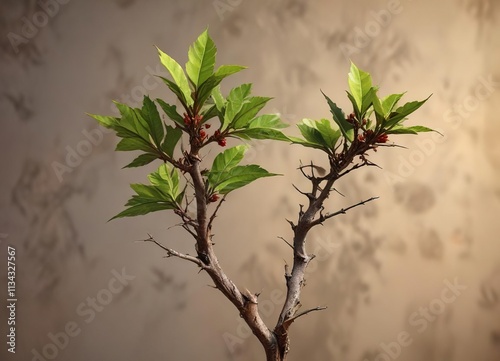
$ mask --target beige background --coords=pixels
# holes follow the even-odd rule
[[[309,237],[310,251],[319,254],[307,277],[303,306],[329,305],[327,311],[310,315],[293,325],[291,360],[393,360],[381,347],[395,342],[405,330],[413,342],[400,350],[398,361],[500,360],[500,255],[498,214],[500,209],[500,125],[496,107],[500,102],[500,53],[499,2],[494,0],[388,1],[228,1],[91,1],[71,0],[60,7],[39,31],[16,51],[6,34],[21,32],[24,15],[29,19],[42,9],[35,0],[4,0],[0,3],[1,63],[0,243],[2,299],[6,299],[4,282],[7,244],[17,247],[18,335],[17,354],[7,354],[3,340],[0,355],[1,360],[31,360],[33,348],[41,352],[50,341],[49,334],[61,333],[69,322],[75,322],[82,331],[57,353],[56,360],[260,360],[263,356],[258,343],[244,331],[237,313],[193,266],[174,259],[162,259],[163,253],[152,245],[134,242],[147,237],[147,232],[177,249],[192,253],[193,242],[174,225],[178,220],[167,212],[105,223],[121,209],[131,193],[129,182],[144,182],[147,169],[121,170],[133,155],[113,153],[116,137],[107,133],[60,182],[53,168],[54,162],[64,163],[69,149],[85,146],[84,130],[105,134],[83,113],[111,114],[111,99],[138,101],[145,89],[150,95],[172,100],[166,89],[148,74],[161,72],[153,43],[184,64],[187,47],[207,25],[219,49],[218,64],[246,64],[250,69],[228,81],[223,90],[239,82],[254,82],[254,93],[276,97],[265,110],[279,113],[291,126],[304,117],[330,117],[320,89],[347,108],[345,93],[348,55],[362,68],[371,72],[383,94],[407,90],[406,100],[422,99],[433,93],[428,103],[411,118],[411,123],[431,126],[445,133],[444,139],[430,134],[400,137],[398,141],[409,149],[383,149],[372,156],[384,169],[363,169],[337,185],[346,198],[335,196],[328,202],[331,211],[374,195],[381,196],[377,202],[352,211],[317,230]],[[319,155],[291,145],[262,143],[255,144],[248,158],[285,177],[261,180],[230,196],[216,223],[216,241],[222,264],[239,286],[262,292],[262,302],[269,324],[274,324],[280,307],[274,303],[284,289],[283,260],[290,262],[290,249],[276,236],[291,237],[285,218],[295,219],[300,199],[290,184],[305,185],[296,168],[300,161],[323,161]],[[116,269],[135,277],[90,323],[76,311],[79,304],[106,291]],[[441,305],[444,312],[421,328],[410,322],[413,313],[424,307]],[[439,301],[446,279],[468,287],[448,305]],[[395,10],[382,26],[374,21],[377,13]],[[365,43],[355,42],[356,27],[368,37]],[[349,55],[340,44],[357,46]],[[0,331],[7,332],[3,308]]]

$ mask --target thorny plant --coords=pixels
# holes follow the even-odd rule
[[[195,240],[196,256],[181,253],[162,244],[151,236],[145,240],[159,246],[170,257],[176,257],[193,263],[209,275],[217,289],[234,305],[264,348],[267,360],[286,360],[290,347],[289,331],[292,323],[302,316],[325,308],[319,306],[299,312],[301,291],[305,283],[304,277],[307,266],[316,257],[306,251],[306,236],[312,228],[348,210],[377,199],[373,197],[334,212],[325,212],[324,203],[334,189],[335,182],[361,167],[376,165],[367,159],[368,152],[384,147],[396,146],[388,138],[400,134],[415,134],[432,130],[422,126],[404,127],[403,121],[427,100],[409,102],[401,106],[396,105],[404,94],[392,94],[383,98],[377,97],[378,88],[373,86],[370,74],[351,64],[348,80],[349,89],[347,95],[354,109],[348,116],[324,93],[334,121],[305,119],[298,125],[302,138],[287,136],[281,130],[287,126],[274,114],[257,115],[271,98],[251,95],[251,84],[243,84],[232,89],[226,97],[221,92],[220,83],[227,77],[246,68],[238,65],[224,65],[215,70],[216,46],[205,30],[190,47],[185,71],[174,59],[158,49],[161,62],[170,73],[171,79],[161,78],[182,104],[182,111],[160,99],[152,100],[145,95],[142,108],[134,108],[115,102],[121,117],[90,115],[105,127],[113,129],[120,139],[116,151],[141,151],[140,155],[125,167],[139,167],[160,159],[162,163],[159,168],[148,176],[151,185],[137,184],[130,185],[136,194],[126,203],[127,208],[113,218],[135,216],[161,210],[172,210],[181,218],[181,225]],[[311,186],[308,191],[297,190],[307,198],[307,204],[300,205],[297,221],[289,221],[293,235],[293,242],[286,241],[293,251],[293,264],[291,270],[285,265],[286,298],[275,327],[268,327],[263,321],[259,312],[259,294],[238,287],[224,271],[217,258],[213,241],[212,224],[228,194],[260,178],[276,175],[255,164],[241,165],[247,145],[239,145],[219,152],[209,169],[202,161],[206,147],[225,147],[227,137],[240,140],[265,139],[286,142],[316,149],[327,155],[329,170],[312,163],[298,167]],[[178,143],[183,136],[190,146],[186,151]],[[163,110],[169,121],[162,121],[157,105]],[[191,202],[196,208],[195,214],[188,212]],[[213,202],[216,206],[209,212],[209,206]]]

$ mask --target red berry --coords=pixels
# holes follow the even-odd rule
[[[208,129],[212,126],[209,124],[205,124],[205,128]]]
[[[221,147],[227,146],[226,145],[226,140],[227,139],[223,138],[219,140],[218,143]]]
[[[377,137],[376,142],[381,143],[386,143],[388,140],[388,135],[384,133],[382,134],[381,134]]]
[[[216,202],[219,198],[220,197],[216,194],[212,194],[209,199],[209,202]]]
[[[204,130],[200,130],[199,134],[202,139],[204,139],[206,136],[206,132]]]

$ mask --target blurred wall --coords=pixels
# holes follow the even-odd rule
[[[193,241],[175,225],[178,220],[168,212],[105,223],[120,210],[130,194],[129,183],[146,181],[145,173],[155,168],[122,170],[132,155],[114,153],[116,138],[95,124],[85,113],[113,114],[112,99],[136,104],[145,93],[173,101],[166,88],[150,75],[162,73],[153,44],[185,63],[187,47],[207,25],[219,49],[218,64],[244,64],[250,68],[227,82],[224,92],[236,83],[254,82],[254,93],[276,97],[265,110],[280,113],[284,121],[293,125],[304,117],[331,117],[319,89],[347,108],[346,90],[349,58],[369,72],[385,94],[407,90],[406,100],[423,99],[432,93],[430,101],[409,120],[441,130],[445,137],[428,134],[401,137],[400,143],[408,149],[382,149],[371,157],[384,169],[364,169],[339,183],[337,189],[347,197],[333,196],[328,205],[332,211],[373,195],[381,199],[341,216],[310,234],[309,250],[319,255],[309,270],[302,300],[304,307],[327,305],[328,309],[301,319],[293,326],[290,360],[348,360],[455,361],[500,359],[500,253],[498,216],[500,208],[500,124],[496,109],[500,99],[500,2],[492,0],[397,1],[325,1],[284,0],[156,1],[152,0],[66,1],[2,0],[0,7],[0,122],[0,188],[0,230],[1,298],[6,301],[6,262],[8,245],[17,248],[17,353],[11,355],[2,341],[0,360],[260,360],[264,355],[232,307],[191,264],[163,258],[164,253],[152,245],[135,241],[147,238],[147,233],[179,250],[193,253]],[[217,248],[223,266],[239,286],[262,292],[261,308],[270,326],[276,321],[284,289],[283,261],[291,262],[290,249],[276,236],[291,237],[285,218],[295,219],[301,199],[291,185],[306,185],[296,168],[300,161],[324,162],[317,154],[297,147],[256,142],[247,159],[285,176],[259,181],[230,196],[215,225]],[[7,334],[6,308],[2,307],[0,331]],[[62,174],[56,164],[68,166]]]

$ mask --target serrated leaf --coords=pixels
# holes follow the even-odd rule
[[[169,200],[174,201],[177,197],[178,193],[179,181],[179,177],[177,169],[173,168],[168,164],[162,164],[157,171],[150,174],[148,178],[152,185],[156,186],[160,191],[164,194],[169,197]]]
[[[257,165],[247,165],[243,166],[237,166],[233,168],[226,173],[223,174],[223,181],[215,187],[214,191],[223,194],[227,194],[230,192],[243,187],[256,180],[260,178],[274,176],[279,175],[271,173]]]
[[[170,73],[175,84],[178,88],[182,94],[187,105],[193,105],[193,100],[191,96],[191,90],[186,76],[181,66],[172,58],[157,47],[160,58],[162,64]],[[167,79],[163,78],[165,80],[169,80]]]
[[[184,127],[184,121],[182,116],[178,113],[175,105],[171,105],[159,98],[156,99],[156,100],[163,110],[168,117],[177,124],[182,127]]]
[[[372,87],[372,80],[370,74],[359,69],[355,64],[351,62],[350,71],[348,75],[348,82],[351,93],[355,101],[358,108],[362,112],[362,105],[365,98],[369,91]]]
[[[155,150],[154,149],[149,143],[142,139],[137,137],[138,138],[123,138],[117,145],[115,149],[117,151],[128,151],[141,150],[146,152],[150,152]]]
[[[323,119],[315,122],[315,127],[320,133],[326,145],[333,151],[337,142],[341,135],[340,130],[332,128],[331,123],[327,119]]]
[[[385,97],[381,100],[381,103],[384,117],[386,117],[392,112],[394,108],[405,93],[400,93],[402,94],[392,94]]]
[[[263,140],[267,139],[270,140],[285,141],[289,141],[289,138],[279,130],[267,128],[247,128],[239,130],[229,133],[234,136],[244,139],[256,139]]]
[[[188,61],[186,64],[186,71],[189,77],[197,89],[202,84],[214,73],[215,61],[217,50],[215,44],[208,34],[208,30],[205,30],[190,47],[188,53]]]
[[[118,214],[110,219],[109,221],[119,218],[136,216],[140,215],[144,215],[153,212],[162,210],[175,209],[173,205],[169,203],[162,203],[151,200],[144,200],[144,202],[128,208]]]
[[[319,130],[318,130],[312,125],[307,123],[308,119],[303,119],[301,123],[297,125],[302,135],[307,142],[315,144],[321,147],[321,149],[328,149],[328,146],[324,140]]]
[[[385,125],[385,127],[389,129],[396,125],[409,115],[414,112],[419,108],[429,99],[431,95],[423,101],[415,101],[409,102],[402,106],[398,108],[393,112],[389,116]]]
[[[248,83],[249,84],[243,84],[239,86],[232,89],[229,94],[227,98],[226,105],[226,109],[224,117],[224,123],[220,130],[225,130],[228,125],[231,124],[238,113],[242,108],[245,100],[249,95],[251,91],[252,84]]]
[[[118,125],[123,127],[134,133],[145,141],[149,142],[149,135],[148,126],[146,122],[140,113],[140,109],[135,109],[127,105],[118,102],[114,102],[120,113],[121,117],[118,122]]]
[[[211,171],[216,172],[220,172],[227,171],[240,163],[244,156],[244,155],[248,148],[244,145],[239,145],[234,147],[226,149],[226,150],[219,154],[215,158],[212,166]]]
[[[239,129],[248,126],[248,124],[258,113],[267,103],[267,102],[273,98],[267,97],[250,97],[245,100],[241,108],[234,118],[230,126],[235,129]]]
[[[263,128],[282,129],[288,127],[289,125],[281,121],[280,117],[276,114],[265,114],[256,117],[249,122],[248,127],[249,129],[256,128]]]
[[[309,141],[296,137],[290,136],[288,137],[292,144],[298,144],[307,147],[311,148],[318,149],[328,152],[325,146],[316,143],[308,142]]]
[[[219,112],[222,112],[226,105],[226,100],[223,96],[220,89],[220,86],[218,86],[213,89],[211,94],[215,104]]]
[[[149,133],[151,137],[157,146],[160,147],[162,141],[164,136],[163,124],[156,106],[152,100],[148,96],[144,96],[143,105],[141,112],[143,117],[147,123],[149,128]]]
[[[166,125],[166,132],[165,137],[162,144],[161,143],[161,148],[168,156],[173,157],[173,154],[176,146],[178,142],[182,135],[182,131],[181,129],[172,127],[168,125]]]
[[[158,158],[157,155],[150,153],[146,153],[140,155],[130,163],[122,168],[129,168],[142,166],[146,165],[150,163]]]
[[[332,116],[333,114],[333,119],[339,127],[341,131],[345,138],[352,142],[354,138],[354,134],[353,125],[347,121],[344,113],[328,96],[323,93],[323,94],[327,101],[329,105]]]

